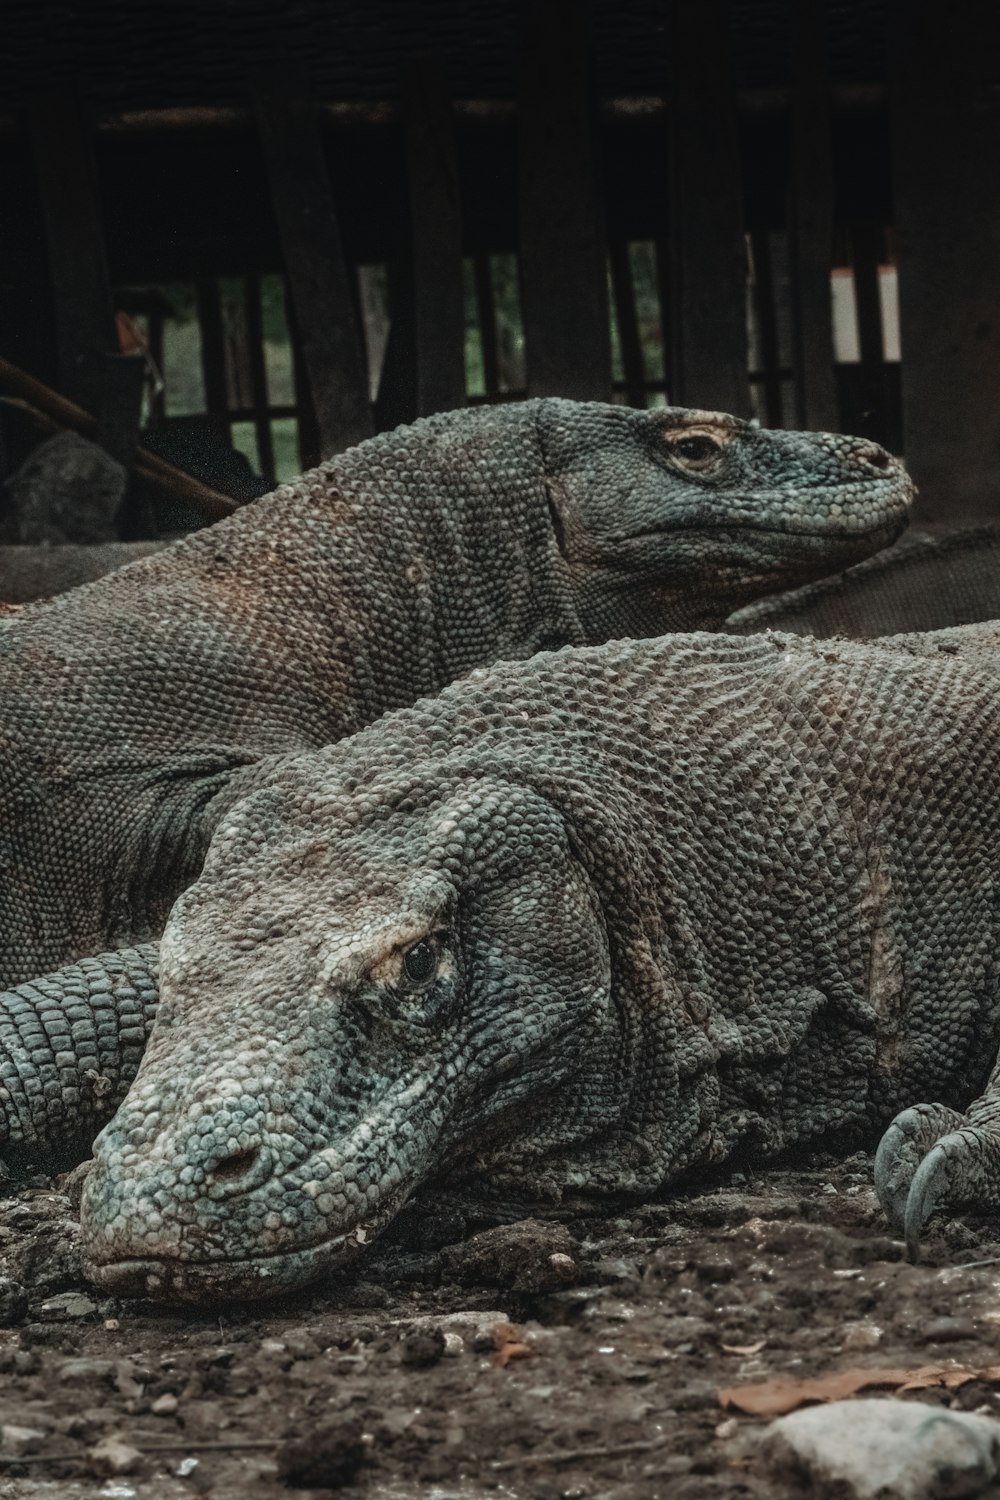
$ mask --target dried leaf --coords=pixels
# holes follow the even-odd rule
[[[496,1362],[503,1368],[513,1360],[528,1357],[534,1352],[530,1345],[520,1342],[512,1342],[502,1346],[496,1353]]]
[[[981,1380],[992,1383],[1000,1383],[1000,1365],[977,1367],[953,1365],[925,1365],[911,1368],[855,1368],[809,1379],[775,1378],[767,1381],[722,1388],[717,1392],[720,1405],[758,1416],[778,1416],[794,1410],[803,1405],[845,1399],[871,1386],[890,1386],[901,1392],[940,1386],[956,1388],[972,1380]]]
[[[722,1351],[729,1354],[745,1356],[751,1356],[760,1352],[766,1345],[766,1339],[762,1339],[754,1343],[745,1345],[735,1345],[723,1344],[720,1346]]]

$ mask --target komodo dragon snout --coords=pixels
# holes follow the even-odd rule
[[[99,1138],[82,1208],[89,1275],[112,1290],[194,1301],[281,1293],[346,1260],[376,1234],[423,1181],[469,1161],[489,1162],[491,1144],[502,1134],[504,1176],[531,1175],[531,1161],[567,1145],[580,1152],[581,1119],[597,1134],[613,1124],[622,1102],[594,1084],[622,1044],[611,998],[607,937],[599,905],[552,806],[528,788],[474,779],[436,791],[415,817],[412,791],[371,802],[358,827],[358,804],[334,800],[303,810],[271,790],[247,800],[218,833],[203,878],[176,906],[161,948],[161,1015],[125,1106]],[[581,1089],[590,1091],[590,1110],[572,1107]]]

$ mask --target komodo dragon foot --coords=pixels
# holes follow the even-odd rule
[[[49,975],[0,994],[0,1181],[13,1169],[71,1165],[85,1158],[95,1134],[115,1113],[135,1077],[158,1004],[157,971],[158,945],[151,944],[85,959]]]
[[[965,1205],[981,1208],[1000,1204],[1000,1100],[992,1091],[975,1101],[964,1115],[942,1104],[919,1104],[898,1114],[886,1131],[877,1150],[874,1172],[876,1190],[883,1208],[892,1223],[903,1232],[909,1258],[915,1262],[919,1257],[921,1232],[932,1215],[940,1209]]]

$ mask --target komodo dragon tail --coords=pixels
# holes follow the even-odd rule
[[[158,1002],[158,944],[148,945],[95,956],[0,994],[0,1178],[24,1168],[68,1166],[84,1158],[96,1133],[116,1112],[133,1081],[149,1035]]]

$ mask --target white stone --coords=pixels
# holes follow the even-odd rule
[[[994,1419],[895,1398],[848,1400],[800,1410],[771,1423],[760,1436],[759,1456],[778,1470],[807,1470],[817,1500],[827,1496],[869,1500],[929,1500],[946,1494],[950,1500],[976,1495],[995,1477],[1000,1453],[1000,1422]]]

